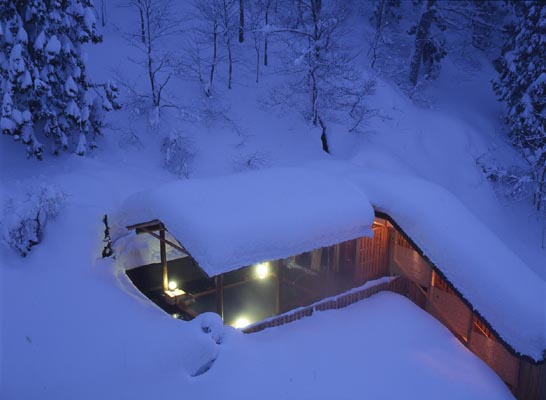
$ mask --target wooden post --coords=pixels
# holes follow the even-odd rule
[[[223,274],[216,276],[215,280],[216,286],[216,302],[217,312],[221,317],[223,321],[224,318],[224,291],[223,278]]]
[[[333,267],[334,272],[339,273],[340,269],[341,255],[341,246],[340,244],[336,244],[335,246],[334,244]]]
[[[395,245],[395,241],[397,233],[395,229],[396,228],[390,227],[387,228],[388,236],[388,241],[387,258],[388,268],[389,274],[390,276],[397,275],[395,266],[394,257]]]
[[[161,229],[160,232],[160,254],[162,267],[163,287],[165,293],[168,289],[169,291],[168,285],[169,281],[168,279],[167,258],[166,254],[165,233],[165,229]]]

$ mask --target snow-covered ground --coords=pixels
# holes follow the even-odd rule
[[[321,399],[386,398],[433,398],[441,394],[441,398],[466,399],[476,398],[493,399],[512,398],[502,384],[480,365],[474,364],[475,358],[467,352],[461,352],[463,346],[431,317],[415,307],[406,299],[390,293],[381,293],[371,298],[341,310],[322,312],[289,325],[247,336],[228,335],[225,342],[228,347],[208,373],[193,381],[189,387],[203,393],[205,398],[220,397],[225,390],[242,398],[306,398]],[[227,382],[222,378],[226,370],[232,371]],[[211,381],[224,382],[217,387],[210,386]]]
[[[64,256],[47,255],[38,250],[26,266],[14,265],[7,268],[4,278],[9,284],[1,293],[18,304],[7,309],[3,319],[8,328],[3,335],[3,399],[71,398],[90,399],[104,398],[121,399],[170,398],[174,395],[204,398],[302,398],[359,398],[366,395],[375,398],[436,398],[440,392],[445,399],[494,399],[511,398],[509,391],[495,374],[468,351],[437,321],[398,295],[383,293],[342,310],[315,313],[312,317],[281,327],[246,336],[229,327],[223,328],[217,318],[208,314],[188,323],[170,318],[129,287],[128,279],[108,262],[78,264],[86,250],[80,245],[62,250],[67,241],[53,229],[57,238],[49,243]],[[68,219],[63,222],[66,235],[73,236],[77,230]],[[191,376],[212,360],[216,360],[208,372],[196,377]],[[94,231],[89,228],[79,239],[92,239]],[[210,333],[203,333],[204,326],[210,327]]]
[[[83,158],[68,154],[39,161],[25,159],[21,145],[0,137],[0,204],[42,183],[59,186],[66,194],[65,206],[57,218],[46,226],[44,240],[23,259],[7,246],[0,246],[0,398],[8,400],[31,399],[132,399],[186,397],[267,398],[408,398],[496,399],[512,397],[499,379],[436,321],[397,295],[382,294],[343,310],[320,313],[292,324],[248,336],[215,327],[213,336],[203,333],[200,320],[188,323],[171,319],[131,287],[121,267],[113,262],[100,260],[104,214],[114,215],[128,196],[179,179],[162,168],[161,140],[177,129],[190,137],[194,154],[191,177],[222,176],[245,168],[251,159],[259,167],[295,165],[330,158],[320,150],[319,132],[306,124],[298,113],[289,108],[264,108],[263,103],[280,76],[265,74],[258,85],[235,69],[234,87],[230,92],[219,83],[213,100],[204,100],[201,88],[184,81],[174,81],[171,91],[185,105],[229,108],[230,120],[188,121],[174,113],[165,113],[158,125],[150,125],[148,115],[138,115],[131,109],[110,115],[110,126],[99,149]],[[369,174],[384,172],[424,179],[449,190],[535,273],[546,279],[546,251],[540,248],[539,228],[528,204],[505,204],[499,200],[476,164],[476,158],[492,148],[500,159],[511,163],[515,154],[497,133],[499,107],[489,86],[493,70],[483,61],[481,69],[463,74],[448,57],[439,80],[427,87],[421,97],[431,99],[426,106],[414,104],[387,79],[378,78],[378,89],[369,103],[380,115],[369,120],[364,134],[349,134],[338,128],[331,130],[333,156],[351,160]],[[106,26],[105,43],[89,49],[89,67],[95,78],[106,79],[114,68],[123,68],[126,76],[144,85],[137,69],[124,59],[135,52],[122,40],[122,33],[137,18],[117,1],[108,1],[110,25]],[[216,362],[206,374],[191,378],[199,368],[216,357]],[[359,38],[364,28],[354,25],[354,37]],[[239,56],[252,52],[249,43]]]

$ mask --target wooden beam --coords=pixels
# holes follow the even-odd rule
[[[223,289],[230,288],[245,284],[257,280],[256,278],[250,278],[246,279],[235,282],[228,284],[223,285]],[[208,289],[204,291],[196,293],[192,293],[192,296],[195,298],[201,297],[206,295],[211,294],[216,292],[216,288],[212,288],[214,289]],[[275,277],[274,273],[269,275],[271,277]],[[219,277],[220,276],[216,276],[215,279]]]
[[[182,304],[178,303],[177,302],[176,307],[187,314],[191,317],[193,318],[197,317],[198,313],[188,308]]]
[[[166,239],[164,235],[163,236],[159,235],[152,231],[148,230],[143,230],[142,233],[147,233],[161,241],[182,252],[188,255],[190,255],[189,254],[186,249],[182,246],[175,243],[167,239]]]
[[[169,282],[168,278],[167,259],[166,255],[165,234],[165,230],[161,228],[160,233],[160,253],[162,268],[163,286],[163,290],[164,292],[168,291],[168,282]]]
[[[149,221],[131,225],[126,227],[129,230],[140,230],[148,228],[149,229],[154,228],[156,228],[152,230],[160,230],[163,225],[161,221],[157,219],[156,219]],[[159,226],[159,229],[154,227]]]
[[[223,278],[223,274],[215,277],[216,285],[216,304],[217,312],[224,321],[224,291]]]

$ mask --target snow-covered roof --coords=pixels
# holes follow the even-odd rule
[[[181,180],[131,196],[122,206],[123,220],[126,225],[157,219],[163,222],[167,229],[183,246],[210,277],[259,262],[286,257],[359,237],[372,235],[371,227],[374,217],[373,209],[363,193],[349,181],[307,168],[286,167],[255,171],[208,179]]]
[[[341,168],[366,194],[376,209],[385,212],[401,227],[472,306],[515,351],[539,361],[543,360],[546,347],[546,282],[533,271],[486,226],[475,216],[452,194],[444,188],[418,178],[393,174]]]
[[[262,261],[282,258],[354,238],[371,234],[370,226],[373,220],[373,207],[386,213],[401,227],[472,306],[514,350],[535,360],[542,360],[546,344],[546,282],[537,275],[453,195],[441,187],[418,178],[366,170],[356,165],[343,162],[315,162],[299,168],[275,168],[209,179],[179,181],[130,197],[122,207],[127,225],[154,219],[160,219],[170,232],[188,251],[208,274],[212,276]]]

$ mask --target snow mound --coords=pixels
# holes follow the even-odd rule
[[[405,298],[392,293],[383,292],[342,309],[314,313],[312,317],[302,319],[289,324],[248,335],[232,333],[232,328],[226,328],[226,340],[214,365],[207,373],[196,379],[185,389],[203,399],[223,398],[252,399],[373,399],[433,399],[440,393],[443,399],[514,399],[507,387],[485,364],[457,342],[448,330],[432,317]]]

